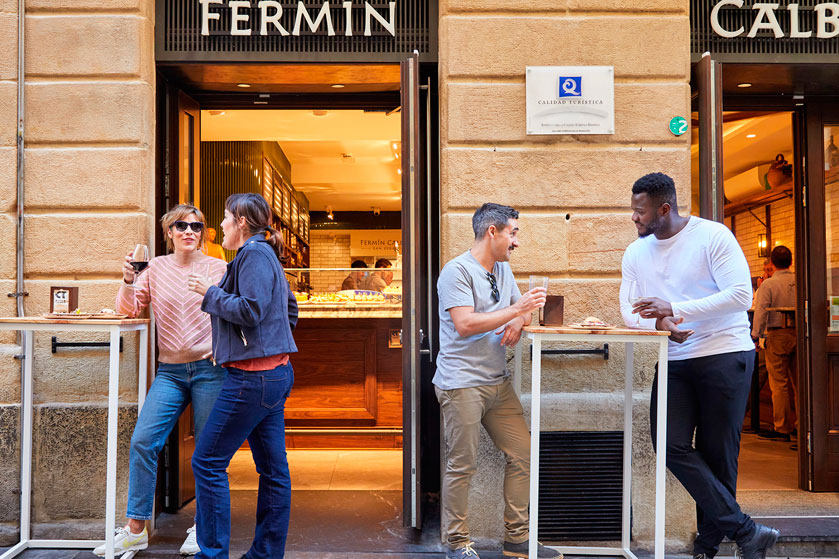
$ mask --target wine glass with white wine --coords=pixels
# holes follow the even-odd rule
[[[634,306],[644,298],[644,292],[643,287],[640,281],[636,280],[631,280],[629,284],[628,295],[630,303]],[[640,321],[641,317],[640,313],[636,313],[637,315],[636,323],[636,327],[640,326]]]

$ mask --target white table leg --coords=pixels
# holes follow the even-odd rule
[[[110,332],[109,387],[107,431],[107,463],[106,486],[106,516],[105,523],[106,559],[114,559],[114,541],[115,519],[117,448],[118,426],[118,393],[119,371],[119,344],[120,332],[118,327],[113,327]]]
[[[139,353],[138,376],[138,416],[143,406],[147,391],[148,351],[148,330],[144,328],[139,331]]]
[[[529,557],[537,558],[538,525],[538,504],[539,476],[540,419],[541,383],[541,338],[539,334],[533,334],[532,353],[531,406],[531,449],[530,472],[530,505],[529,528]]]
[[[524,339],[521,339],[514,349],[514,368],[513,385],[516,395],[520,397],[521,393],[522,362],[522,347],[524,344]]]
[[[655,527],[655,559],[665,559],[664,551],[665,535],[665,492],[666,454],[667,442],[666,438],[667,428],[667,399],[668,361],[668,338],[662,337],[660,341],[658,360],[657,407],[657,416],[656,435],[657,447],[655,476],[656,480]]]
[[[632,477],[632,451],[633,429],[633,388],[634,366],[634,343],[625,343],[625,360],[626,364],[625,373],[624,424],[623,459],[623,483],[622,506],[622,528],[621,547],[629,553],[631,528],[630,524]]]
[[[33,410],[33,362],[34,354],[33,347],[34,331],[21,331],[22,340],[24,348],[24,360],[23,364],[21,417],[22,425],[21,469],[20,524],[20,542],[28,542],[31,538],[31,493],[32,471]]]

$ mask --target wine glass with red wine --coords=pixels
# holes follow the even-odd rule
[[[137,244],[132,254],[132,259],[131,264],[135,271],[134,280],[135,285],[137,277],[141,272],[147,268],[149,260],[149,253],[148,246],[143,244]]]

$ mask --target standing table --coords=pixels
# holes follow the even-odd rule
[[[103,540],[31,540],[31,501],[33,408],[33,332],[38,331],[66,331],[109,332],[109,379],[107,436],[106,512],[105,525],[106,559],[113,559],[116,504],[116,486],[119,359],[119,339],[122,332],[139,331],[138,410],[142,407],[146,392],[146,382],[148,358],[148,319],[107,320],[103,319],[47,319],[40,317],[2,317],[0,321],[0,330],[21,331],[24,350],[21,384],[22,394],[21,410],[22,420],[20,500],[20,541],[0,557],[0,559],[10,559],[30,548],[58,548],[91,549],[101,544]],[[133,552],[122,556],[127,559],[133,556]]]
[[[623,556],[627,559],[637,559],[630,549],[630,508],[631,504],[633,380],[634,361],[633,348],[635,343],[649,343],[658,345],[658,389],[657,402],[658,410],[666,410],[668,341],[669,332],[639,329],[617,328],[592,330],[568,327],[530,326],[524,328],[527,337],[532,340],[531,425],[530,529],[529,557],[537,557],[539,497],[539,474],[542,342],[575,342],[622,343],[626,351],[624,418],[622,532],[621,547],[584,547],[558,546],[554,548],[565,554],[578,555]],[[656,427],[657,450],[655,472],[655,559],[664,559],[666,431],[667,413],[657,413],[658,421]],[[521,344],[517,345],[515,358],[516,378],[516,390],[520,393],[521,365]]]

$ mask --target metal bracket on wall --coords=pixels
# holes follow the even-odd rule
[[[110,343],[108,342],[58,342],[56,336],[51,337],[51,353],[56,353],[58,348],[63,347],[109,347]],[[119,351],[123,353],[123,337],[120,335]]]
[[[541,351],[542,355],[603,355],[604,360],[609,360],[609,344],[603,344],[603,349],[542,349]],[[532,361],[532,354],[533,350],[531,345],[530,350],[530,357]]]

